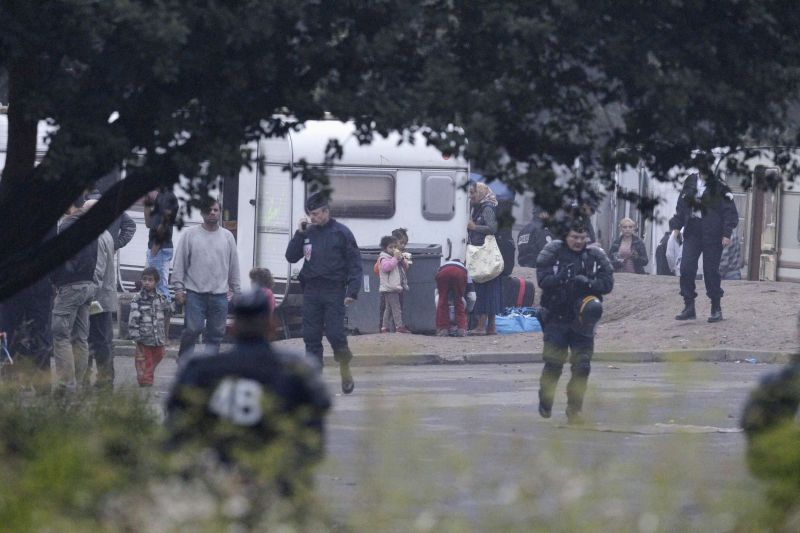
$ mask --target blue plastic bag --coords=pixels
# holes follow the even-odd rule
[[[504,315],[496,315],[495,321],[497,334],[510,334],[530,332],[541,332],[542,328],[537,318],[533,316],[529,316],[518,312],[514,312]]]

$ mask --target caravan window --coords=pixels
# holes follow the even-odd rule
[[[422,212],[425,219],[430,220],[449,220],[453,218],[455,213],[455,207],[456,185],[455,176],[451,174],[439,173],[423,173],[422,180]]]
[[[327,173],[333,190],[331,197],[331,216],[335,217],[356,218],[391,218],[395,212],[395,183],[396,177],[393,172],[385,172],[350,170],[332,170]]]

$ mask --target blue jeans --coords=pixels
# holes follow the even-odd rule
[[[228,308],[227,294],[198,293],[186,290],[184,329],[181,338],[179,353],[179,357],[183,357],[188,352],[192,352],[200,334],[203,333],[203,339],[205,344],[219,347],[224,335]]]
[[[156,288],[157,292],[165,296],[168,302],[172,302],[168,284],[169,280],[170,265],[172,260],[174,251],[173,248],[161,248],[154,257],[149,250],[146,253],[146,266],[156,268],[159,272],[160,278]]]

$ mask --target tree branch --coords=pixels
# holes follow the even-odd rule
[[[134,175],[122,180],[110,188],[95,205],[65,232],[55,237],[21,250],[16,250],[0,259],[0,301],[27,287],[43,277],[77,253],[81,249],[95,239],[119,216],[138,199],[161,184],[159,179],[152,175]]]

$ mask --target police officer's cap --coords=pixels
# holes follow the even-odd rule
[[[305,207],[307,212],[310,212],[321,208],[325,208],[329,206],[329,201],[327,192],[321,191],[323,192],[318,192],[311,195],[307,198]]]
[[[247,317],[251,317],[269,313],[269,302],[265,293],[261,290],[252,290],[236,296],[233,302],[233,311],[236,316]]]

